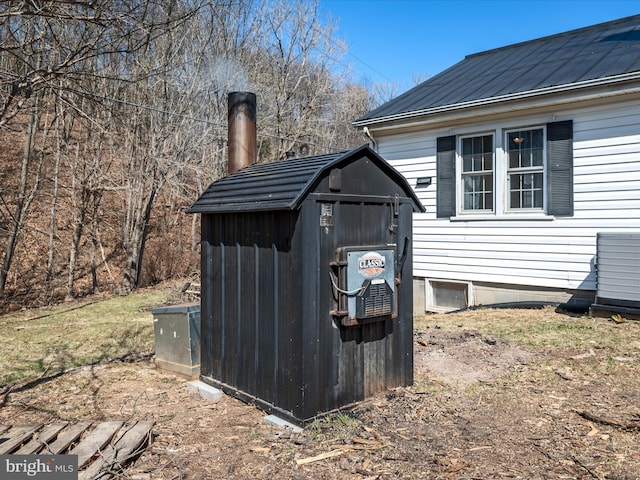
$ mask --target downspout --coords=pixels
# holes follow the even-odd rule
[[[378,146],[377,142],[369,130],[367,126],[364,126],[363,131],[363,132],[365,136],[369,141],[370,145],[374,151],[378,152]]]

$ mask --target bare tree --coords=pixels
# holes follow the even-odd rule
[[[167,181],[194,151],[190,146],[189,140],[194,140],[186,129],[182,128],[184,119],[189,116],[189,108],[195,101],[186,96],[193,92],[186,87],[191,72],[185,72],[181,65],[191,63],[194,58],[185,58],[184,52],[190,52],[188,42],[190,38],[183,29],[178,30],[171,18],[192,18],[186,12],[184,5],[177,1],[166,1],[161,9],[156,9],[149,13],[150,17],[165,25],[164,30],[140,52],[130,66],[137,76],[145,79],[145,88],[136,87],[135,92],[130,92],[136,106],[135,115],[124,117],[123,122],[126,145],[126,161],[122,163],[123,181],[127,187],[124,201],[123,244],[125,255],[123,286],[128,289],[137,287],[141,279],[141,270],[152,209],[156,198]],[[192,22],[184,22],[183,26],[188,27]]]
[[[371,98],[361,86],[349,82],[349,74],[338,65],[346,49],[332,25],[323,23],[318,13],[318,2],[255,0],[27,0],[0,2],[0,137],[20,132],[26,143],[14,184],[0,184],[0,237],[3,245],[0,293],[4,288],[14,254],[39,235],[46,239],[41,249],[48,262],[40,268],[47,289],[69,297],[99,288],[101,278],[132,290],[147,278],[153,281],[184,271],[185,257],[192,261],[197,245],[198,216],[185,218],[184,210],[213,181],[226,173],[227,93],[238,90],[251,90],[258,94],[259,161],[275,161],[291,150],[301,154],[341,150],[363,142],[351,127],[351,121],[369,109]],[[167,254],[144,257],[148,245]],[[46,221],[30,213],[46,209]]]
[[[263,149],[271,161],[281,159],[289,149],[300,151],[301,146],[306,145],[305,152],[325,151],[323,133],[318,129],[322,115],[333,99],[333,94],[341,79],[333,73],[334,67],[344,52],[344,46],[334,35],[334,28],[330,25],[323,25],[320,20],[317,1],[276,4],[267,9],[264,16],[265,30],[264,47],[260,53],[263,57],[254,59],[256,69],[253,74],[259,84],[258,91],[265,104],[265,113],[262,118],[264,133],[270,133],[270,149]]]
[[[40,116],[39,104],[36,101],[29,116],[29,120],[27,129],[22,158],[22,164],[18,187],[17,196],[13,213],[11,216],[11,225],[8,231],[8,235],[6,240],[2,262],[0,269],[0,299],[3,298],[8,273],[12,264],[18,239],[25,221],[26,216],[39,185],[42,162],[38,164],[32,178],[30,178],[30,170],[32,166],[32,160],[34,156],[34,144],[36,137]]]
[[[136,62],[134,56],[143,53],[149,57],[157,39],[188,21],[199,7],[175,0],[152,0],[121,1],[100,0],[67,2],[53,1],[4,2],[0,6],[0,57],[4,69],[0,70],[0,128],[12,128],[12,122],[19,122],[22,114],[30,108],[32,117],[27,132],[27,140],[12,229],[7,238],[0,275],[0,292],[4,292],[4,286],[28,205],[26,192],[32,141],[38,126],[38,109],[35,100],[55,96],[70,114],[90,124],[99,120],[94,111],[87,112],[85,106],[104,96],[104,92],[95,92],[96,84],[105,79],[122,87],[148,82],[157,69],[127,69]],[[72,294],[76,260],[89,200],[98,198],[95,185],[89,188],[83,180],[71,184],[71,195],[74,230],[71,239],[67,287],[68,293]],[[77,140],[84,142],[83,146],[76,145],[78,154],[89,152],[88,143],[93,141],[93,136]],[[50,246],[52,242],[57,193],[51,205]],[[77,157],[71,172],[87,171],[83,158]],[[150,211],[155,193],[152,193],[143,211]]]
[[[360,84],[349,82],[344,82],[335,89],[333,101],[326,107],[327,111],[326,115],[321,119],[322,125],[320,129],[326,136],[323,142],[332,150],[338,150],[350,148],[363,144],[365,140],[361,132],[357,131],[352,125],[353,120],[363,115],[374,108],[374,103],[369,91]]]
[[[40,169],[42,162],[38,166],[31,183],[30,175],[33,164],[35,143],[40,121],[42,95],[39,91],[32,95],[31,90],[26,89],[24,93],[25,100],[32,97],[26,126],[24,146],[21,163],[21,170],[16,194],[15,205],[10,215],[10,226],[8,230],[0,270],[0,299],[3,299],[8,273],[12,265],[18,240],[28,211],[40,181]],[[40,68],[43,56],[41,51],[42,35],[42,19],[36,19],[17,26],[8,21],[4,21],[5,36],[2,40],[4,44],[9,35],[19,36],[24,42],[25,52],[31,56],[31,64],[36,70]],[[0,125],[2,125],[2,116],[12,117],[16,114],[7,114],[16,95],[16,90],[21,87],[19,81],[15,80],[10,89],[5,88],[0,90],[9,91],[4,105],[0,110]],[[17,101],[14,110],[22,107],[25,101]],[[22,65],[17,65],[16,72],[21,70]],[[7,61],[12,66],[13,62]],[[12,75],[17,76],[18,72]]]

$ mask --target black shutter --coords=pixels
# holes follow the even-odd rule
[[[438,218],[443,218],[455,216],[456,212],[456,176],[455,172],[456,156],[456,136],[437,137],[437,153],[436,164],[437,174],[436,197],[436,213]]]
[[[573,216],[574,210],[573,203],[573,124],[572,120],[547,123],[547,158],[548,162],[547,177],[547,214],[559,216]]]

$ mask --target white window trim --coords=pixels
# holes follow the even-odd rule
[[[546,178],[548,170],[547,147],[547,128],[543,122],[524,126],[503,127],[492,130],[465,133],[459,135],[456,144],[456,217],[449,217],[449,221],[526,220],[554,220],[555,216],[547,215],[547,182]],[[509,209],[509,201],[510,189],[508,183],[508,165],[507,136],[509,132],[542,129],[543,133],[543,208]],[[494,146],[493,184],[494,191],[493,210],[467,211],[463,210],[464,188],[462,180],[462,139],[483,136],[492,135]]]
[[[532,214],[536,216],[544,215],[547,207],[547,184],[546,177],[548,169],[547,164],[547,133],[545,125],[533,125],[531,126],[503,129],[502,139],[503,143],[501,147],[501,165],[504,170],[501,184],[504,190],[502,197],[503,201],[502,215],[515,215],[520,216],[528,214]],[[537,130],[541,128],[543,135],[543,163],[542,167],[543,181],[543,189],[542,196],[543,204],[541,208],[525,208],[515,209],[509,207],[510,186],[509,185],[509,153],[507,149],[508,141],[507,142],[508,134],[515,131]]]
[[[497,199],[496,184],[497,144],[497,136],[495,131],[481,131],[483,132],[471,133],[458,136],[456,143],[456,210],[457,214],[456,217],[465,218],[488,216],[493,218],[496,214],[496,203]],[[487,136],[492,136],[494,150],[493,167],[493,205],[491,210],[488,209],[475,211],[471,210],[466,211],[463,209],[464,201],[464,187],[462,179],[463,161],[462,149],[463,139]]]

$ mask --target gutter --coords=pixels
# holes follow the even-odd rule
[[[610,86],[615,84],[640,80],[640,72],[633,72],[615,76],[598,79],[587,80],[570,84],[546,87],[533,90],[491,97],[453,104],[439,106],[418,110],[358,121],[351,123],[355,127],[364,127],[377,124],[402,120],[413,119],[420,117],[458,111],[466,109],[477,108],[494,105],[500,103],[524,100],[553,94],[570,92],[582,89]],[[606,95],[599,95],[596,97],[602,97]]]

